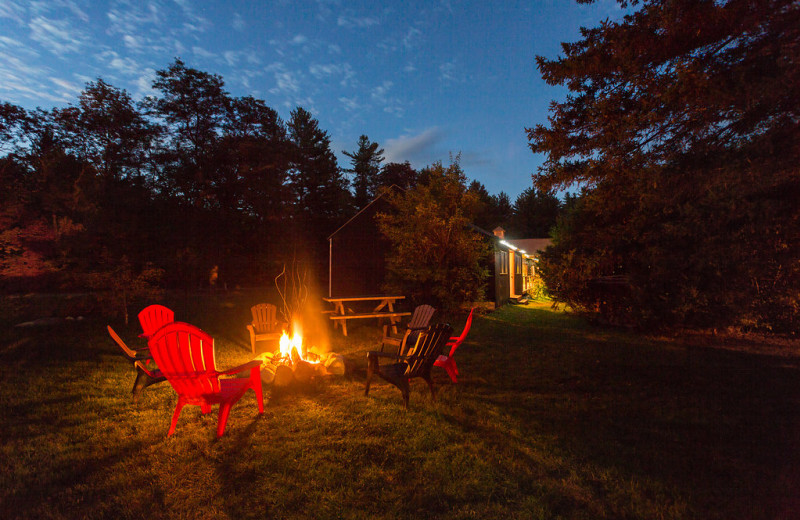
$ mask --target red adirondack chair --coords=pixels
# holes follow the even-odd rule
[[[174,312],[165,306],[159,305],[150,305],[142,310],[137,316],[144,332],[139,336],[145,338],[149,338],[159,329],[163,326],[174,321]]]
[[[471,326],[474,310],[474,308],[471,310],[461,334],[457,337],[451,337],[445,346],[450,348],[449,355],[439,355],[434,364],[434,366],[438,366],[445,369],[453,382],[457,384],[457,379],[458,371],[456,363],[453,357],[457,349],[466,337]]]
[[[178,394],[178,400],[173,416],[168,436],[173,435],[180,412],[184,405],[198,405],[204,414],[210,412],[212,405],[219,404],[219,415],[217,433],[218,438],[223,435],[231,407],[239,400],[249,388],[255,392],[260,415],[264,412],[262,385],[260,375],[261,360],[255,360],[232,369],[218,372],[215,365],[214,342],[212,337],[195,326],[181,322],[174,322],[159,329],[149,341],[151,354],[162,372]],[[220,379],[224,375],[232,375],[249,369],[251,375],[247,378]]]

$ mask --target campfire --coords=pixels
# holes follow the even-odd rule
[[[344,359],[341,355],[320,352],[315,346],[308,346],[304,340],[300,323],[292,322],[292,337],[284,330],[279,342],[279,349],[275,352],[265,352],[256,358],[262,360],[262,379],[267,383],[271,383],[277,386],[287,386],[295,382],[306,383],[317,377],[344,374]]]

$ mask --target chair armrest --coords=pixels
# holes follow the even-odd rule
[[[371,356],[387,358],[395,359],[399,360],[405,357],[398,354],[393,354],[380,351],[369,351],[367,354],[368,357]]]
[[[232,375],[242,371],[260,366],[263,362],[260,360],[252,360],[252,361],[228,370],[217,373],[220,375]]]

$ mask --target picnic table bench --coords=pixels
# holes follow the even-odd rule
[[[323,298],[323,300],[333,305],[335,309],[322,312],[329,314],[329,318],[334,322],[334,329],[341,324],[343,336],[347,336],[347,321],[351,319],[366,319],[370,318],[383,319],[389,319],[392,328],[396,334],[396,325],[402,316],[410,316],[411,312],[396,312],[394,309],[394,303],[405,298],[404,296],[390,295],[378,295],[376,296],[364,296],[333,298]],[[378,302],[375,308],[367,312],[356,312],[345,304],[360,303],[366,302]]]

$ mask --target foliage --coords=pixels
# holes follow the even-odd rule
[[[370,141],[366,135],[361,135],[358,142],[358,149],[353,152],[343,151],[344,155],[350,157],[352,167],[344,171],[353,175],[352,183],[354,190],[354,204],[357,209],[361,209],[374,199],[380,186],[380,164],[383,160],[383,149],[379,149],[378,143]]]
[[[565,85],[572,91],[565,101],[553,104],[549,128],[542,125],[527,130],[533,151],[549,154],[534,182],[541,190],[580,184],[587,189],[584,199],[557,232],[555,249],[549,254],[548,286],[557,287],[560,299],[589,309],[597,298],[587,289],[591,278],[624,273],[631,283],[629,305],[633,322],[694,327],[745,324],[792,331],[798,326],[796,309],[800,278],[800,206],[795,203],[800,193],[800,146],[800,72],[796,65],[800,48],[800,5],[790,0],[726,1],[641,1],[639,9],[618,23],[609,21],[582,32],[582,41],[563,45],[564,56],[554,60],[537,59],[546,82]]]
[[[390,193],[390,201],[395,211],[378,215],[379,227],[392,244],[392,250],[387,259],[387,290],[409,295],[415,304],[428,303],[446,310],[457,308],[461,303],[482,300],[486,275],[485,260],[489,252],[489,246],[480,235],[469,228],[478,204],[476,195],[466,189],[465,178],[457,159],[446,169],[439,161],[426,170],[425,182],[403,193]]]
[[[125,324],[129,324],[129,309],[133,303],[158,301],[163,293],[160,283],[164,273],[163,270],[150,265],[137,269],[132,266],[127,258],[123,257],[112,270],[104,270],[87,275],[87,285],[93,288],[100,308],[104,316],[122,318]]]
[[[385,164],[381,170],[379,177],[379,183],[381,187],[388,187],[395,185],[403,189],[409,189],[415,186],[417,182],[418,172],[412,167],[408,161],[401,163],[394,162]]]

